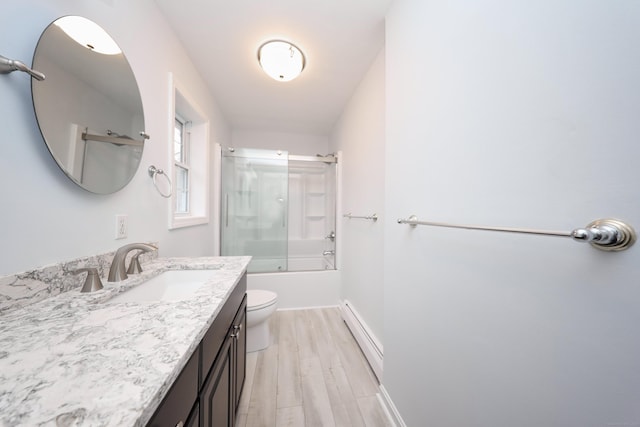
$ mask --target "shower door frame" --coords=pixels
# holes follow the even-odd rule
[[[331,254],[325,255],[323,250],[322,258],[329,267],[325,267],[326,270],[337,270],[337,260],[336,253],[337,249],[336,238],[338,224],[337,220],[338,198],[338,158],[336,154],[331,154],[326,156],[294,155],[282,150],[251,149],[239,148],[236,150],[260,151],[276,153],[279,156],[285,153],[286,157],[281,160],[287,160],[287,189],[290,184],[290,175],[289,166],[291,161],[304,162],[321,162],[327,164],[335,164],[333,172],[333,180],[332,209],[327,211],[327,217],[331,216],[331,226],[334,228],[323,237],[330,241],[330,248]],[[226,234],[224,230],[229,217],[229,213],[225,211],[229,207],[228,199],[228,194],[224,188],[225,178],[222,173],[224,168],[221,167],[220,197],[220,254],[224,252],[224,246],[223,238]],[[249,158],[235,152],[236,148],[228,147],[229,152],[225,154],[221,151],[221,166],[224,161],[224,157]],[[304,271],[326,271],[322,269],[316,269],[290,270],[288,264],[290,257],[289,251],[287,248],[286,261],[287,268],[283,271],[289,272]],[[286,241],[288,247],[290,242],[290,226],[287,212],[286,226],[286,230],[287,237]],[[284,272],[281,270],[268,271],[255,271],[261,273],[273,273]],[[287,193],[287,206],[290,202],[289,197]],[[327,247],[326,243],[323,247]]]

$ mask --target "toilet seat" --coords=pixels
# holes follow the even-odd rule
[[[277,294],[273,292],[264,290],[247,290],[247,312],[258,310],[272,305],[276,303],[277,298]]]

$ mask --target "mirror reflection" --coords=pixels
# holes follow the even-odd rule
[[[107,194],[115,192],[125,187],[135,174],[141,159],[145,142],[143,106],[137,83],[127,59],[113,39],[100,26],[85,18],[74,16],[66,16],[55,21],[46,28],[39,41],[34,56],[33,67],[43,72],[47,77],[45,81],[32,83],[33,103],[39,127],[48,148],[57,163],[67,176],[83,188],[94,193]]]

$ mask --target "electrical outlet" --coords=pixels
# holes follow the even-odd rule
[[[127,220],[128,216],[126,215],[116,215],[116,229],[115,238],[118,239],[123,239],[127,237],[128,227]]]

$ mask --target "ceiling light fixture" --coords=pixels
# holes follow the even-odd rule
[[[280,40],[272,40],[261,45],[258,51],[258,58],[260,65],[267,75],[278,81],[286,82],[295,79],[301,73],[305,66],[306,61],[304,55],[300,49],[291,43]]]
[[[53,23],[60,27],[68,36],[81,45],[95,52],[108,55],[121,54],[120,48],[104,29],[88,19],[78,16],[68,16],[57,20]]]

